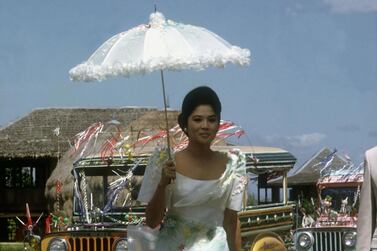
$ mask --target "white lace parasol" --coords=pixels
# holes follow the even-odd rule
[[[248,65],[250,61],[250,51],[230,44],[219,36],[204,28],[196,26],[178,23],[170,20],[166,20],[163,14],[159,12],[155,12],[150,15],[150,22],[146,25],[140,25],[127,31],[117,34],[109,39],[94,52],[87,61],[82,63],[71,69],[69,73],[72,80],[87,81],[91,81],[95,80],[100,81],[112,76],[129,76],[135,74],[145,74],[157,70],[181,70],[188,69],[201,70],[209,66],[224,67],[226,63],[231,63],[239,65]]]

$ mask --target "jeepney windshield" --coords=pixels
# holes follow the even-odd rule
[[[331,207],[338,212],[341,208],[343,204],[348,207],[358,208],[358,202],[357,198],[358,188],[356,187],[332,187],[330,188],[324,188],[321,192],[321,199],[323,200],[327,198],[331,198],[331,203],[332,203]]]
[[[74,195],[74,212],[77,214],[83,214],[88,211],[99,210],[105,213],[111,212],[124,211],[126,207],[130,207],[134,204],[135,194],[137,190],[135,186],[135,180],[139,171],[133,170],[135,172],[135,176],[129,172],[129,167],[123,163],[123,165],[115,166],[99,166],[81,167],[74,170],[75,174]]]

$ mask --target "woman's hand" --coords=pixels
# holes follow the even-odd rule
[[[161,222],[164,216],[166,210],[165,201],[165,191],[166,186],[172,182],[175,178],[175,165],[172,160],[168,160],[163,164],[162,169],[161,177],[160,181],[152,198],[148,204],[146,210],[146,223],[149,227],[154,228],[158,226]]]
[[[174,160],[168,160],[164,163],[163,167],[160,181],[160,185],[165,186],[166,186],[172,182],[176,177],[176,172],[175,163],[172,161]]]

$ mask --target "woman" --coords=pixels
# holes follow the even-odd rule
[[[144,176],[144,180],[139,195],[138,200],[147,204],[146,213],[146,224],[151,228],[155,228],[163,222],[162,226],[157,236],[156,245],[150,249],[157,250],[186,250],[237,251],[241,250],[241,243],[237,213],[241,208],[243,191],[247,181],[244,176],[245,168],[245,158],[237,151],[227,154],[211,150],[210,146],[219,129],[221,104],[217,94],[209,87],[203,86],[190,91],[183,100],[182,111],[178,118],[178,123],[189,139],[187,148],[175,154],[173,160],[161,161],[160,153],[155,154],[151,159]]]

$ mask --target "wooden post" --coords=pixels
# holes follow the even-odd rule
[[[288,202],[288,184],[287,175],[287,171],[285,171],[283,175],[283,203],[286,205]]]

